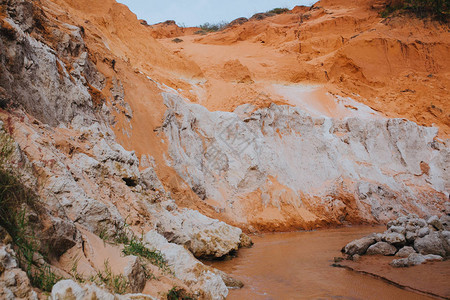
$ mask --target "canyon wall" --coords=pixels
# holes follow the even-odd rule
[[[212,199],[216,201],[215,209],[241,226],[247,228],[273,230],[283,230],[314,227],[320,225],[333,224],[386,222],[398,215],[413,213],[424,215],[439,213],[448,197],[449,179],[447,175],[450,159],[448,146],[435,140],[438,129],[423,127],[406,120],[381,118],[377,119],[347,118],[343,120],[321,117],[313,117],[296,107],[272,105],[268,108],[258,109],[251,105],[240,106],[233,112],[210,112],[200,105],[188,103],[177,95],[164,94],[165,102],[168,107],[163,129],[170,142],[171,164],[201,199]]]
[[[39,241],[36,249],[40,254],[32,260],[32,265],[65,278],[72,278],[80,282],[62,281],[52,290],[54,299],[66,298],[73,294],[104,298],[113,297],[115,293],[84,283],[101,272],[110,272],[124,276],[129,294],[122,299],[149,299],[167,294],[174,287],[201,298],[212,299],[224,299],[228,293],[227,286],[236,282],[224,273],[203,264],[196,258],[203,257],[214,258],[221,257],[251,244],[251,240],[240,229],[203,215],[197,211],[179,208],[164,188],[150,164],[143,169],[134,151],[127,151],[118,142],[110,124],[115,124],[113,112],[131,119],[133,112],[120,96],[124,89],[116,78],[108,78],[99,71],[83,37],[86,33],[82,27],[61,22],[46,13],[37,3],[26,1],[9,1],[1,4],[2,13],[0,37],[1,129],[2,150],[12,148],[12,154],[2,153],[2,190],[7,188],[4,174],[21,181],[37,197],[31,200],[21,199],[11,211],[5,211],[6,198],[2,200],[2,225],[7,226],[8,214],[25,213],[25,227],[30,237]],[[17,268],[25,262],[15,258],[22,249],[10,244],[19,245],[20,232],[5,233],[8,237],[1,241],[2,264],[0,292],[3,297],[37,297],[36,292],[31,289],[27,275]],[[137,243],[164,259],[164,269],[135,252],[131,255],[124,252],[132,243]],[[111,97],[106,104],[106,96],[100,90],[110,85]],[[6,278],[21,275],[11,285]],[[150,296],[137,295],[142,292]]]
[[[5,0],[0,2],[0,136],[3,149],[11,147],[12,153],[1,160],[1,171],[18,179],[37,199],[33,205],[23,202],[10,208],[24,213],[29,234],[36,234],[38,256],[32,258],[33,268],[46,269],[71,280],[60,281],[51,292],[54,299],[76,295],[131,299],[162,298],[175,287],[198,298],[223,299],[228,295],[228,287],[239,287],[243,284],[197,260],[222,258],[252,244],[245,232],[294,230],[363,223],[378,224],[404,214],[415,213],[422,216],[441,213],[449,197],[449,166],[448,125],[445,118],[447,89],[446,59],[436,59],[449,48],[444,24],[429,31],[429,24],[412,21],[420,30],[432,32],[418,42],[405,38],[407,30],[392,21],[381,20],[368,1],[359,1],[358,7],[348,7],[341,1],[320,2],[311,8],[298,8],[289,13],[258,20],[254,19],[206,36],[191,35],[193,30],[180,30],[171,22],[169,32],[157,33],[162,24],[152,27],[139,20],[124,6],[113,1],[61,0]],[[18,237],[0,228],[1,295],[36,297],[36,292],[15,259]],[[110,262],[110,272],[124,276],[129,284],[123,296],[87,280],[105,269]],[[389,26],[396,29],[395,34],[410,43],[385,42]],[[404,69],[395,64],[399,46],[404,60],[410,62]],[[161,259],[159,263],[149,259],[147,250]],[[177,44],[171,40],[179,34],[185,40]],[[400,80],[391,84],[388,73]],[[16,286],[6,279],[16,275]],[[128,252],[137,244],[141,252]],[[380,56],[383,46],[391,50]],[[393,61],[386,70],[385,60]]]

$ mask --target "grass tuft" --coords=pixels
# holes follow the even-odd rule
[[[62,277],[57,275],[52,271],[50,266],[47,265],[38,270],[32,271],[28,275],[33,286],[37,287],[43,291],[47,292],[51,292],[54,285],[59,281],[65,279]]]
[[[46,292],[50,292],[54,284],[63,278],[53,273],[49,265],[42,266],[34,261],[35,254],[39,253],[39,243],[34,233],[32,226],[29,225],[27,211],[39,211],[39,199],[36,193],[25,185],[22,179],[9,164],[14,148],[13,139],[5,132],[0,129],[0,225],[8,232],[11,237],[20,266],[27,274],[31,281],[32,285]]]
[[[171,271],[166,261],[160,251],[156,250],[152,250],[147,247],[147,243],[144,242],[142,237],[138,238],[130,229],[125,219],[125,225],[113,236],[108,235],[106,229],[100,231],[99,236],[103,241],[117,245],[124,245],[122,252],[126,255],[132,255],[140,257],[145,259],[152,264],[158,267],[163,271],[171,273]]]
[[[141,257],[146,259],[152,264],[160,268],[161,270],[170,272],[170,269],[166,261],[160,251],[156,250],[150,250],[143,241],[142,239],[138,239],[134,237],[128,242],[130,243],[125,244],[124,249],[122,250],[125,255],[133,255]]]
[[[127,278],[122,274],[117,275],[113,274],[108,260],[104,261],[104,271],[97,271],[97,274],[89,279],[92,282],[100,286],[103,286],[112,292],[116,294],[125,294],[129,290],[130,284]]]
[[[218,22],[220,23],[215,23],[213,24],[209,23],[205,23],[199,26],[203,32],[216,32],[225,29],[228,25],[228,23],[226,22]]]
[[[193,296],[188,293],[183,289],[175,286],[170,290],[167,293],[167,300],[191,300],[195,299],[194,296]]]

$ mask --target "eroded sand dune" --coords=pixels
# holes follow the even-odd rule
[[[75,279],[73,262],[78,260],[81,273],[86,277],[100,273],[106,261],[117,261],[111,271],[121,273],[130,283],[126,293],[145,293],[157,298],[176,286],[200,298],[222,299],[228,294],[227,288],[242,285],[226,274],[203,264],[197,258],[220,258],[252,243],[243,232],[307,229],[347,224],[382,223],[397,216],[413,212],[421,216],[442,213],[449,196],[449,100],[449,28],[446,24],[404,16],[383,19],[379,17],[379,1],[320,1],[312,7],[298,7],[285,14],[240,21],[221,31],[204,35],[194,34],[199,28],[179,28],[173,21],[150,26],[138,19],[127,7],[112,0],[12,0],[0,2],[0,109],[2,143],[11,137],[12,154],[1,169],[20,174],[40,199],[40,210],[29,217],[44,257],[36,266],[52,268],[63,277]],[[1,243],[2,259],[9,261],[7,274],[18,274],[17,285],[6,287],[16,297],[35,295],[24,272],[19,270],[9,238]],[[55,299],[74,293],[82,296],[115,297],[110,293],[80,280],[59,282],[52,293]],[[145,244],[146,249],[160,253],[172,271],[123,251],[129,241],[124,238],[124,232]],[[120,238],[121,242],[104,245],[100,238],[111,243]],[[124,299],[134,299],[143,295],[127,295]],[[145,272],[147,263],[154,277]]]

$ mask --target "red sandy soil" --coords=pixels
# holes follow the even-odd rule
[[[344,261],[337,264],[338,266],[343,267],[379,278],[405,289],[423,293],[445,299],[450,299],[450,261],[436,262],[432,262],[408,268],[395,268],[390,266],[389,262],[398,257],[368,256],[363,256],[358,262],[348,261]]]
[[[211,109],[232,109],[243,102],[252,101],[254,94],[265,93],[266,101],[282,100],[280,96],[264,88],[273,83],[293,84],[300,83],[312,83],[324,85],[327,91],[350,97],[365,104],[387,116],[405,118],[427,126],[435,125],[440,127],[441,137],[448,137],[450,126],[448,93],[450,64],[450,35],[448,25],[429,20],[421,20],[407,16],[384,19],[379,17],[380,1],[361,0],[357,1],[328,0],[319,2],[311,9],[298,6],[289,13],[267,18],[261,21],[254,20],[205,36],[184,36],[182,43],[173,43],[169,38],[160,41],[175,54],[186,56],[199,65],[207,80],[206,100],[200,102]],[[233,73],[227,70],[227,64],[237,60],[250,72],[253,83],[238,81],[248,71],[235,67]]]

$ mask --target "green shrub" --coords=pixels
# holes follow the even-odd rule
[[[143,241],[142,239],[138,239],[134,237],[128,242],[130,243],[125,244],[124,249],[122,250],[125,255],[133,255],[141,257],[146,259],[152,264],[158,267],[164,271],[170,271],[166,261],[161,253],[157,250],[150,250]]]
[[[228,23],[224,22],[220,22],[220,23],[211,24],[209,23],[205,23],[199,26],[204,32],[216,32],[224,29],[227,27]]]
[[[172,289],[167,292],[167,300],[191,300],[195,299],[192,295],[188,294],[184,289],[177,287],[173,287]]]
[[[176,43],[180,43],[184,41],[183,40],[179,38],[176,38],[172,40],[172,42]]]
[[[125,225],[120,229],[117,232],[114,236],[109,236],[105,230],[100,231],[99,237],[106,242],[118,245],[124,245],[122,252],[126,255],[133,255],[138,256],[145,259],[152,264],[158,267],[164,271],[171,272],[171,271],[166,261],[161,253],[157,250],[150,250],[147,245],[143,240],[143,238],[139,238],[130,230],[128,225],[125,219]]]
[[[288,8],[275,8],[271,10],[266,13],[282,14],[286,13],[290,11]]]
[[[420,18],[428,17],[432,17],[436,19],[441,21],[448,22],[448,18],[450,14],[450,0],[398,0],[396,1],[391,1],[387,6],[385,10],[380,13],[382,17],[387,17],[395,12],[409,12],[415,15]]]
[[[199,35],[205,35],[208,33],[204,30],[199,30],[195,32],[194,33],[194,34]]]
[[[122,274],[117,275],[113,274],[108,260],[104,261],[104,271],[98,271],[96,275],[90,278],[90,281],[100,286],[103,286],[112,292],[116,294],[125,294],[129,290],[130,284],[127,278]]]
[[[28,274],[28,276],[33,286],[37,287],[41,290],[47,292],[51,292],[52,289],[55,284],[59,281],[65,279],[62,277],[57,275],[53,272],[52,271],[50,266],[46,265],[40,269],[32,272]]]

